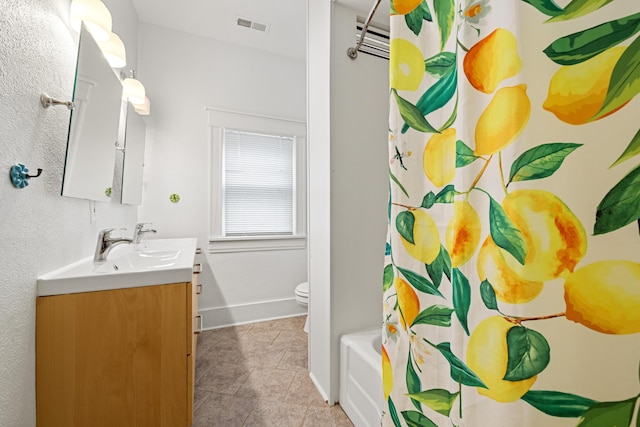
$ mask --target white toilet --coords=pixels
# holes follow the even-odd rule
[[[309,292],[309,282],[303,282],[296,286],[295,291],[295,298],[298,304],[304,307],[308,310]],[[308,333],[308,314],[304,326],[304,332]]]

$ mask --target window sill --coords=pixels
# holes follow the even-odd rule
[[[302,235],[296,236],[258,236],[240,237],[213,237],[209,239],[208,253],[214,253],[250,252],[257,251],[284,250],[304,249],[306,246],[306,236]]]

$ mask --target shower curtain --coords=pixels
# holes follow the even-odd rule
[[[389,229],[384,274],[383,379],[385,406],[383,426],[536,426],[640,427],[640,96],[640,1],[633,0],[391,0],[389,160]]]

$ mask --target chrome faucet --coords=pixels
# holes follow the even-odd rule
[[[132,239],[124,238],[112,238],[111,233],[116,229],[102,229],[99,234],[96,249],[94,256],[94,263],[102,263],[106,261],[108,253],[110,252],[112,248],[118,245],[126,243],[129,244],[133,243]]]
[[[145,225],[153,225],[149,223],[138,223],[135,228],[134,232],[133,239],[132,238],[134,244],[139,244],[146,233],[154,233],[158,232],[154,229],[144,229]]]

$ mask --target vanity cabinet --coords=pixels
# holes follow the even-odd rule
[[[93,427],[136,426],[171,427],[190,426],[192,422],[196,335],[199,331],[197,312],[197,275],[193,282],[187,282],[38,297],[36,303],[36,388],[37,426],[74,427],[89,426]]]

